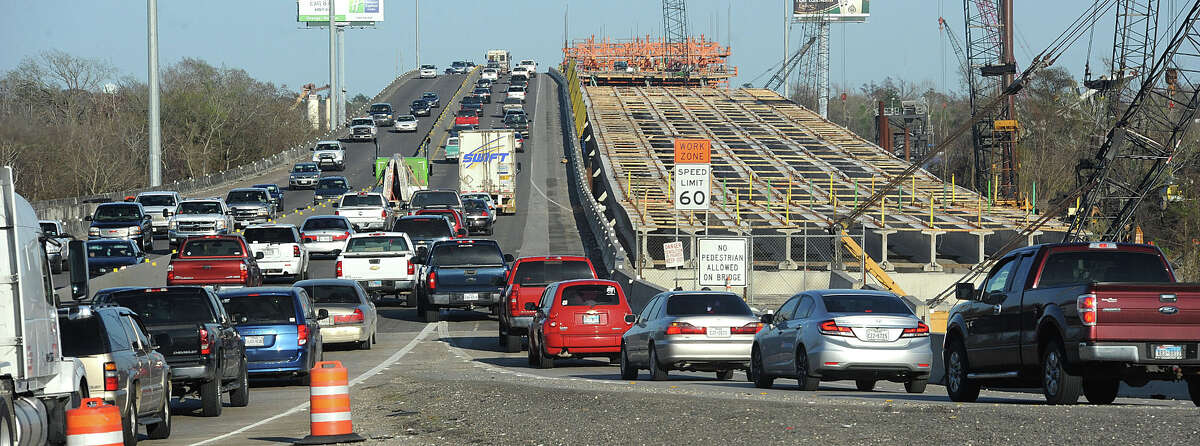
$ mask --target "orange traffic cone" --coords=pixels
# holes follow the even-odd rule
[[[106,403],[100,398],[88,398],[82,400],[80,407],[66,411],[66,418],[67,446],[107,446],[114,445],[119,446],[124,444],[123,431],[120,410],[116,407]]]
[[[366,440],[353,432],[348,381],[348,372],[339,361],[319,361],[310,372],[310,434],[294,444],[308,445],[359,442]]]

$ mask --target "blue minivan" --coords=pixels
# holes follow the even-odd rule
[[[329,317],[326,310],[316,310],[304,289],[293,287],[253,287],[221,292],[220,297],[237,330],[244,340],[249,373],[253,376],[286,376],[295,377],[300,385],[308,385],[310,371],[323,356],[323,348],[319,320]]]

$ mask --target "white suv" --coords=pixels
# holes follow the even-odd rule
[[[319,141],[313,149],[312,161],[317,164],[319,169],[324,170],[344,170],[345,166],[345,151],[339,141]]]
[[[526,99],[526,88],[522,86],[510,86],[506,93],[506,98],[515,98],[519,99],[524,102]]]
[[[422,65],[419,72],[419,78],[436,78],[437,74],[436,67],[433,65]]]
[[[499,77],[499,70],[492,68],[485,68],[481,73],[480,78],[495,82]]]
[[[263,253],[264,257],[256,261],[265,277],[289,277],[295,280],[304,280],[307,276],[309,257],[307,248],[302,244],[299,232],[294,225],[284,224],[264,224],[248,226],[244,231],[244,236],[251,253]]]
[[[527,70],[528,76],[531,78],[536,75],[537,63],[532,60],[523,60],[519,62],[519,66]]]

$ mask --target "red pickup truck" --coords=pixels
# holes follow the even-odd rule
[[[1099,242],[1036,245],[1009,252],[995,264],[979,290],[971,283],[957,283],[955,296],[962,301],[951,310],[943,350],[948,394],[953,401],[975,401],[982,387],[1040,387],[1050,404],[1075,404],[1082,393],[1092,404],[1109,404],[1116,398],[1120,382],[1139,388],[1152,380],[1186,380],[1192,401],[1200,407],[1200,284],[1177,283],[1171,266],[1157,248],[1151,245]]]
[[[173,254],[167,270],[167,285],[208,285],[224,288],[261,286],[263,277],[256,260],[264,257],[262,253],[252,253],[241,235],[213,235],[185,239],[177,253]]]

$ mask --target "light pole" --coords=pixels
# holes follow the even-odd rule
[[[420,69],[420,42],[419,19],[419,0],[415,1],[414,21],[415,39],[416,65],[417,69]]]
[[[337,48],[336,29],[334,5],[335,1],[328,1],[329,15],[329,77],[330,79],[328,123],[330,132],[336,130],[337,126],[337,121],[334,116],[338,113],[337,100],[338,95],[337,63],[336,52]]]
[[[161,158],[160,101],[158,62],[157,6],[157,0],[147,0],[148,34],[148,84],[149,90],[148,121],[149,133],[148,137],[149,147],[148,163],[149,167],[148,177],[149,187],[156,187],[162,185]]]

